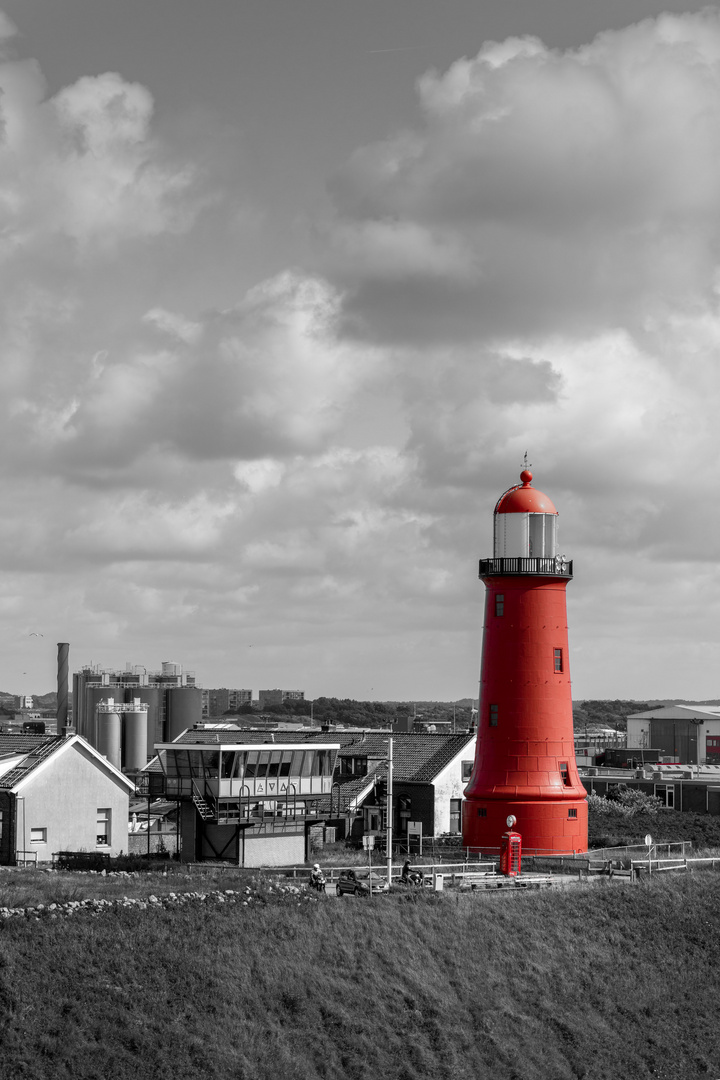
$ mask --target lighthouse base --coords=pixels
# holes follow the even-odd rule
[[[464,847],[490,854],[499,851],[502,836],[508,829],[507,819],[510,814],[516,819],[513,829],[522,835],[522,854],[551,855],[567,855],[588,851],[588,807],[585,799],[569,801],[553,801],[536,799],[494,800],[469,797],[463,803],[463,822],[462,831]]]

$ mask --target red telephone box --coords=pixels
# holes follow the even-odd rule
[[[502,835],[501,841],[500,864],[500,873],[506,876],[516,876],[521,874],[521,856],[522,838],[520,833],[510,831]]]

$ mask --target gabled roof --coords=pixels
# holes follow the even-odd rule
[[[2,734],[0,737],[0,760],[6,756],[18,755],[11,768],[0,776],[0,790],[16,790],[35,771],[42,767],[54,754],[63,752],[73,745],[77,745],[94,759],[99,767],[110,774],[114,780],[121,783],[133,792],[136,786],[85,740],[77,734],[68,736],[28,735]]]
[[[60,745],[64,740],[62,736],[57,736],[2,733],[0,737],[0,756],[13,755],[22,755],[12,768],[0,776],[0,789],[11,790],[43,761],[49,757]]]
[[[474,739],[474,732],[465,732],[457,734],[408,732],[393,734],[393,775],[395,781],[430,782]],[[339,758],[365,756],[369,758],[386,759],[388,751],[388,733],[365,732],[355,735],[341,746]]]

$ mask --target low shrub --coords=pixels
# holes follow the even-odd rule
[[[59,853],[55,862],[56,868],[60,870],[88,872],[145,872],[156,871],[170,856],[166,853],[160,853],[149,855],[121,855],[113,858],[102,852],[68,851]]]

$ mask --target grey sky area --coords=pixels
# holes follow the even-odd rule
[[[719,609],[716,415],[720,388],[720,13],[716,7],[642,2],[347,0],[0,0],[0,481],[4,508],[0,523],[0,688],[24,693],[53,686],[55,641],[71,641],[71,665],[183,662],[204,685],[303,688],[309,696],[452,699],[476,693],[483,603],[476,559],[492,554],[492,506],[517,477],[527,448],[538,485],[560,510],[561,545],[576,567],[568,595],[574,697],[716,697]]]

